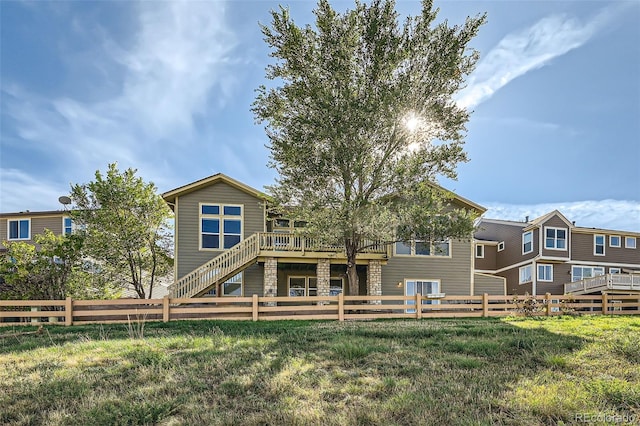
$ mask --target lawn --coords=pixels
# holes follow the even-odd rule
[[[238,424],[301,425],[398,424],[473,425],[507,424],[520,425],[574,424],[593,419],[595,424],[640,424],[640,317],[576,317],[354,322],[229,322],[197,321],[125,325],[53,327],[28,335],[35,327],[0,328],[0,424],[94,425],[99,424]]]

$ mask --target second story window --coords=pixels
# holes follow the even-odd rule
[[[636,238],[634,237],[627,237],[629,236],[625,237],[625,248],[635,249],[636,247]]]
[[[533,250],[533,231],[525,232],[522,236],[522,254],[527,254],[532,252]]]
[[[7,227],[8,233],[7,240],[31,240],[30,225],[30,219],[19,219],[17,220],[8,220]]]
[[[232,205],[204,204],[200,204],[200,216],[201,236],[200,249],[210,249],[217,250],[230,248],[239,243],[242,238],[242,206]]]
[[[620,248],[621,246],[621,237],[618,235],[613,235],[609,236],[609,246],[612,247]]]
[[[499,252],[504,250],[505,248],[505,243],[506,242],[502,241],[498,243],[497,250]]]
[[[446,257],[450,256],[450,240],[442,241],[435,241],[433,242],[417,240],[411,240],[413,241],[401,242],[395,242],[395,255],[420,256],[441,256]]]
[[[594,255],[600,256],[604,256],[605,254],[605,236],[603,235],[594,235]]]
[[[484,245],[480,244],[479,243],[476,247],[476,258],[484,258]]]
[[[562,228],[545,227],[545,248],[555,250],[566,250],[566,240],[567,230]]]

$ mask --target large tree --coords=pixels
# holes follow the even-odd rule
[[[154,183],[147,183],[141,178],[136,176],[136,170],[130,168],[122,172],[118,171],[117,164],[109,164],[106,176],[96,170],[95,180],[86,184],[72,185],[71,197],[74,203],[73,218],[86,234],[85,245],[85,252],[97,263],[101,273],[120,283],[123,288],[132,288],[139,298],[151,297],[158,278],[167,274],[172,264],[169,237],[167,227],[171,212],[157,192]]]
[[[423,1],[421,15],[408,18],[401,24],[393,1],[375,0],[368,5],[356,1],[354,9],[338,14],[326,0],[320,0],[315,10],[315,26],[297,27],[286,8],[272,11],[272,23],[261,28],[275,62],[267,67],[266,77],[275,83],[269,87],[261,86],[252,109],[259,122],[266,122],[272,166],[280,175],[270,189],[278,205],[286,207],[290,215],[310,223],[306,231],[345,245],[350,294],[358,294],[356,256],[373,240],[382,238],[388,241],[422,238],[433,240],[451,237],[469,237],[473,228],[471,216],[463,210],[451,208],[446,199],[450,197],[435,185],[438,177],[456,178],[456,165],[467,160],[463,147],[468,111],[456,105],[453,96],[463,86],[465,77],[473,70],[479,54],[467,46],[485,20],[484,14],[469,19],[461,26],[449,26],[447,22],[435,23],[437,12],[430,1]]]

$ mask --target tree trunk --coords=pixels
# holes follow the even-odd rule
[[[348,295],[353,296],[359,295],[359,278],[357,272],[356,262],[357,250],[357,243],[352,240],[347,240],[345,245],[346,249],[347,259],[347,267],[348,289]]]

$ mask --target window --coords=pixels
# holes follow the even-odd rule
[[[563,228],[545,227],[545,248],[555,250],[566,250],[566,240],[567,230]]]
[[[222,289],[222,296],[232,296],[239,297],[243,295],[243,273],[241,272],[224,282],[221,287]],[[216,297],[216,287],[212,291],[207,294]]]
[[[289,276],[288,280],[289,288],[288,296],[293,297],[316,296],[318,295],[317,276]],[[343,292],[343,279],[339,277],[331,277],[329,285],[329,296],[336,296]]]
[[[497,251],[499,252],[504,250],[505,248],[505,242],[503,241],[501,242],[499,242],[497,247]]]
[[[484,245],[480,244],[479,243],[476,247],[476,258],[484,258]]]
[[[609,273],[612,274],[620,274],[621,272],[621,268],[615,267],[610,267],[609,269]]]
[[[8,232],[8,240],[30,240],[30,219],[20,219],[18,220],[8,220],[7,226]]]
[[[635,249],[636,247],[636,238],[634,237],[625,237],[625,248]]]
[[[342,278],[330,278],[330,283],[329,296],[336,296],[343,292],[344,283]]]
[[[539,264],[537,268],[537,280],[539,281],[548,282],[552,282],[553,280],[553,265],[549,264]]]
[[[405,296],[416,296],[416,294],[420,294],[424,296],[431,294],[436,294],[440,292],[440,280],[405,280]],[[429,300],[422,302],[425,304],[439,304],[439,300]],[[415,305],[415,300],[405,300],[406,305]],[[415,308],[410,308],[406,309],[406,313],[415,313]]]
[[[572,276],[571,280],[572,282],[579,281],[584,280],[582,279],[590,278],[601,275],[604,275],[605,272],[604,267],[584,266],[573,266],[571,272]]]
[[[532,253],[533,249],[533,233],[534,232],[531,231],[524,233],[522,237],[522,254]]]
[[[603,235],[594,235],[594,255],[600,256],[604,256],[605,254],[605,236]]]
[[[620,248],[621,246],[621,237],[617,235],[613,235],[609,236],[609,246],[612,247]]]
[[[200,249],[213,249],[215,250],[231,248],[240,242],[242,238],[242,206],[201,204],[200,209],[201,240]]]
[[[527,266],[520,267],[519,270],[519,284],[522,284],[527,283],[532,281],[532,265],[525,265]]]
[[[442,256],[446,257],[450,256],[450,240],[433,242],[416,240],[413,240],[409,242],[395,242],[395,254],[398,255],[425,256]]]

